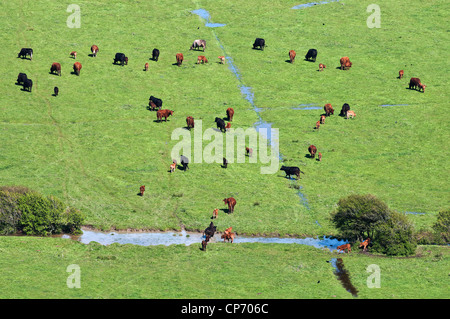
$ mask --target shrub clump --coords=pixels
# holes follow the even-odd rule
[[[84,220],[82,213],[78,210],[67,206],[57,198],[52,196],[47,197],[40,194],[27,188],[14,186],[15,187],[0,187],[0,234],[5,235],[21,232],[27,235],[39,235],[44,236],[63,233],[79,233]]]

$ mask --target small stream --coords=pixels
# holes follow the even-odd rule
[[[333,2],[337,2],[340,0],[329,0],[327,1],[313,2],[297,5],[291,8],[292,9],[296,10],[297,9],[302,9],[315,6],[316,5],[327,4]]]

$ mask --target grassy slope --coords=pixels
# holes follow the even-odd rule
[[[435,41],[447,38],[444,28],[445,1],[436,1],[418,6],[379,2],[382,12],[382,29],[367,29],[365,2],[348,1],[300,10],[289,10],[296,3],[272,2],[262,4],[207,1],[170,4],[108,1],[107,5],[80,1],[82,20],[80,29],[67,29],[65,5],[50,1],[2,3],[0,30],[4,36],[0,66],[4,73],[0,81],[1,103],[0,184],[21,184],[58,197],[86,212],[88,223],[100,228],[179,228],[182,223],[189,229],[204,229],[214,208],[224,208],[222,198],[232,195],[239,201],[234,216],[221,215],[218,221],[219,229],[230,226],[242,233],[266,233],[328,234],[334,231],[326,218],[340,197],[353,193],[373,193],[399,211],[427,211],[429,215],[413,217],[418,225],[431,225],[435,211],[448,207],[448,169],[446,128],[449,120],[444,116],[446,48]],[[213,126],[213,117],[224,116],[226,107],[232,106],[236,111],[233,127],[249,127],[258,120],[249,103],[243,99],[237,87],[239,83],[227,67],[215,64],[215,57],[224,54],[213,36],[218,36],[228,55],[232,56],[245,84],[254,88],[256,106],[265,108],[262,117],[280,129],[280,149],[288,164],[299,165],[306,173],[297,185],[302,185],[311,211],[303,206],[291,182],[282,178],[283,174],[260,175],[258,165],[234,165],[225,171],[217,164],[192,164],[189,172],[166,173],[171,160],[170,152],[176,142],[169,139],[174,128],[184,127],[187,114],[203,120],[203,129]],[[301,103],[328,103],[338,108],[347,101],[358,116],[348,122],[334,115],[317,133],[312,128],[321,111],[297,111],[288,109]],[[154,123],[155,115],[145,109],[150,95],[161,97],[166,107],[176,111],[167,123]],[[187,49],[196,37],[208,40],[207,56],[213,64],[195,66],[197,53]],[[211,30],[190,10],[203,7],[211,12],[213,22],[226,23],[227,27]],[[26,72],[34,81],[33,93],[29,94],[13,85],[18,72]],[[319,61],[327,65],[326,72],[316,72],[318,65],[302,61],[302,56],[312,46],[319,50]],[[409,76],[418,76],[428,85],[426,94],[405,90]],[[322,164],[305,158],[307,146],[314,143],[324,155]],[[70,74],[73,61],[69,56],[71,50],[77,50],[83,67],[80,77]],[[348,73],[335,70],[339,57],[349,55],[355,66]],[[32,62],[16,59],[20,47],[32,47],[36,53]],[[115,52],[124,52],[131,58],[128,67],[112,66]],[[269,45],[264,52],[250,50],[254,37],[264,37]],[[52,61],[62,63],[62,77],[48,74]],[[185,62],[181,69],[173,65],[176,52],[184,52]],[[298,51],[295,65],[285,62],[289,48]],[[154,46],[161,49],[160,62],[148,61]],[[97,58],[89,58],[90,46],[95,43],[101,48]],[[380,108],[378,104],[409,103],[410,107]],[[135,196],[141,184],[146,184],[147,192],[143,198]],[[406,80],[399,81],[395,78],[400,68],[405,69]],[[60,97],[51,97],[55,84],[60,88]],[[146,61],[150,62],[150,73],[141,71]]]
[[[269,298],[279,299],[288,298],[336,298],[340,299],[353,298],[341,285],[334,274],[332,264],[325,262],[339,256],[333,253],[302,245],[272,244],[231,244],[217,243],[208,245],[207,252],[200,251],[199,245],[184,246],[180,245],[143,247],[117,244],[106,247],[94,243],[86,245],[66,239],[50,238],[2,237],[0,246],[1,258],[0,296],[5,299],[38,298],[106,298],[225,298],[250,299]],[[419,258],[400,259],[371,257],[353,252],[348,256],[340,255],[350,275],[351,281],[358,291],[358,299],[399,299],[448,298],[448,290],[445,284],[448,274],[449,249],[443,247],[423,246],[417,250],[423,256]],[[66,283],[70,273],[66,272],[67,266],[77,264],[81,269],[80,288],[69,289]],[[370,274],[365,270],[374,263],[380,267],[381,288],[369,288],[366,281]]]

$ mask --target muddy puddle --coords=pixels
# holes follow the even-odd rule
[[[102,245],[110,245],[115,243],[120,244],[130,244],[142,246],[163,245],[167,246],[175,244],[180,244],[188,246],[194,244],[200,244],[204,238],[202,233],[181,231],[182,232],[104,232],[88,230],[83,230],[82,235],[76,236],[62,235],[62,238],[66,238],[79,241],[84,244],[88,244],[91,242],[96,242]],[[257,237],[236,235],[233,244],[246,243],[287,244],[296,244],[312,246],[321,249],[326,248],[331,251],[335,251],[339,245],[347,243],[347,241],[326,237],[318,238],[266,237]],[[217,233],[211,238],[211,242],[224,242]]]
[[[352,296],[357,297],[358,290],[353,285],[351,282],[350,277],[349,271],[345,269],[343,261],[341,258],[334,258],[330,260],[330,261],[334,269],[334,273],[339,281],[340,281],[342,285],[348,292],[352,294]]]

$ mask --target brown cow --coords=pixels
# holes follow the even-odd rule
[[[246,147],[246,153],[250,158],[252,156],[252,152],[253,152],[252,148]]]
[[[231,123],[229,122],[228,122],[225,128],[227,132],[228,131],[229,131],[231,127]]]
[[[60,77],[61,75],[61,67],[60,63],[55,63],[57,62],[53,63],[52,63],[50,71],[52,74],[55,70],[56,72]]]
[[[323,64],[319,64],[319,71],[323,71],[324,67],[325,68],[327,67]]]
[[[145,185],[142,185],[140,188],[140,196],[143,196],[145,191]]]
[[[206,57],[204,56],[198,56],[197,64],[203,63],[201,64],[208,63],[208,61]]]
[[[360,243],[359,247],[361,247],[359,248],[363,247],[363,251],[366,252],[367,250],[367,246],[368,246],[370,242],[370,238],[367,238],[364,242]]]
[[[228,198],[225,198],[223,201],[224,203],[228,205],[228,211],[229,213],[233,213],[234,212],[234,208],[236,204],[236,200],[232,197]]]
[[[98,46],[94,45],[92,45],[91,48],[92,56],[95,57],[96,57],[99,50]]]
[[[225,62],[225,57],[223,56],[218,56],[218,59],[220,59],[220,64],[224,64]]]
[[[202,251],[206,251],[207,244],[209,240],[209,236],[208,238],[207,236],[205,240],[202,240]]]
[[[343,57],[340,59],[341,69],[342,70],[350,68],[352,66],[352,62],[350,62],[349,57],[345,56],[347,57]]]
[[[231,108],[227,108],[226,112],[227,116],[227,119],[231,122],[233,118],[234,114],[234,109],[230,107]]]
[[[144,70],[147,71],[148,71],[149,67],[149,63],[145,63]]]
[[[308,148],[309,153],[311,154],[311,158],[314,158],[317,151],[317,149],[314,145],[310,145]]]
[[[351,110],[347,111],[347,118],[348,120],[351,115],[352,119],[356,116],[355,112]]]
[[[330,116],[331,113],[331,115],[334,114],[334,110],[331,104],[327,103],[329,104],[325,104],[324,108],[325,114],[325,116]]]
[[[82,66],[80,62],[75,62],[73,66],[73,69],[75,73],[79,76],[80,75],[80,71],[82,67]]]
[[[175,171],[177,162],[175,161],[177,160],[173,160],[173,162],[170,166],[170,171],[171,173]]]
[[[181,66],[184,59],[183,54],[181,53],[177,53],[176,55],[177,65],[180,66]]]
[[[346,249],[348,254],[350,251],[351,253],[351,245],[349,244],[345,244],[337,247],[338,252],[340,251],[345,252]]]
[[[409,85],[409,89],[416,89],[416,87],[419,87],[419,93],[422,88],[423,93],[426,86],[423,84],[421,82],[419,78],[411,78],[410,81]]]
[[[157,113],[157,118],[158,122],[162,122],[161,121],[164,116],[166,122],[168,117],[171,115],[173,115],[174,111],[166,109],[162,109],[164,110],[158,110]]]
[[[319,151],[318,155],[318,159],[316,160],[321,161],[322,155]]]
[[[72,51],[70,54],[70,56],[74,58],[75,60],[76,58],[77,52],[76,51]]]
[[[235,235],[234,234],[234,233],[229,232],[227,233],[228,232],[224,233],[221,237],[223,240],[224,238],[224,242],[227,241],[231,241],[231,243],[233,243]]]
[[[326,116],[325,115],[321,115],[320,120],[320,124],[324,124],[325,122]]]
[[[404,70],[400,70],[399,73],[399,77],[397,78],[402,79],[404,75]]]
[[[218,217],[218,211],[220,211],[216,208],[217,209],[214,209],[212,218],[215,219]]]
[[[423,94],[426,86],[427,85],[425,85],[421,83],[419,83],[419,93],[421,88],[422,90]]]
[[[290,63],[294,63],[296,55],[296,52],[294,50],[290,50],[289,53]]]
[[[188,116],[186,119],[187,127],[190,131],[191,128],[194,128],[194,118],[192,116]]]
[[[320,127],[320,123],[321,125],[320,121],[317,121],[316,124],[315,129],[319,129]]]

